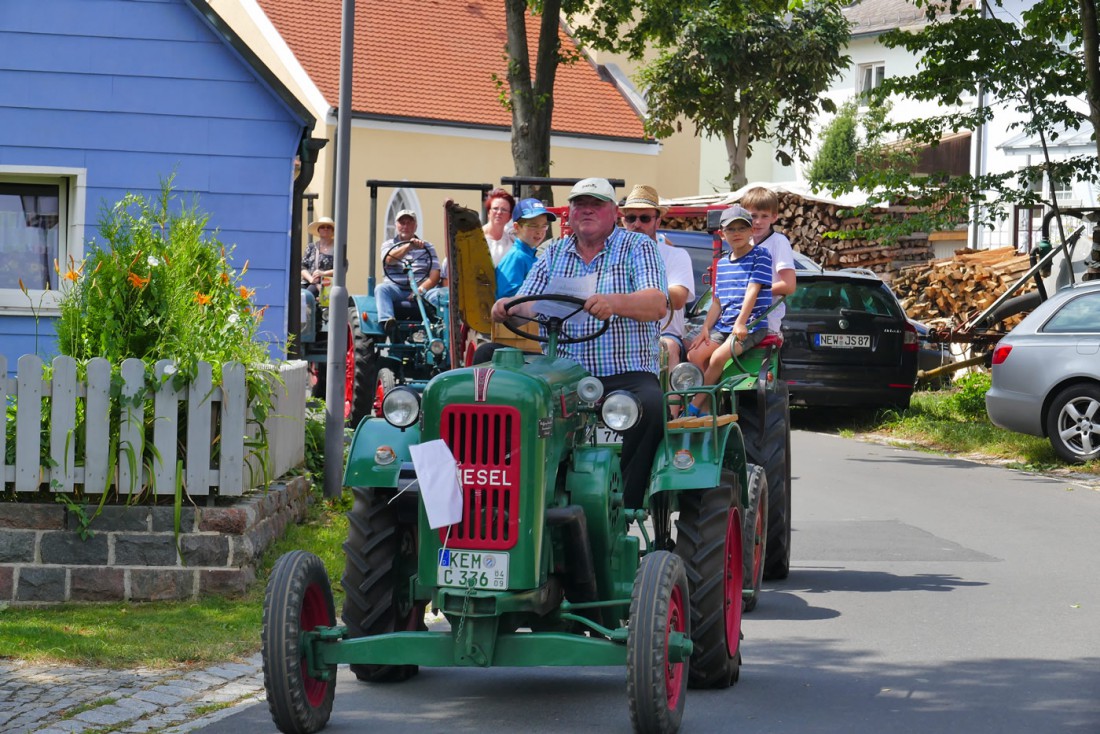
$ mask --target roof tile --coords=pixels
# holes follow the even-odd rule
[[[479,126],[511,127],[511,114],[498,101],[499,93],[493,74],[507,84],[505,3],[495,0],[394,0],[390,2],[359,4],[356,15],[353,102],[353,112],[376,117],[445,122]],[[638,139],[644,138],[641,119],[613,84],[602,80],[587,58],[558,68],[554,93],[553,132]],[[330,105],[338,106],[342,0],[257,0]],[[527,28],[533,64],[539,19],[529,14]],[[575,43],[558,25],[564,52],[576,51]]]

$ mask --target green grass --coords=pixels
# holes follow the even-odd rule
[[[39,663],[64,662],[80,665],[113,668],[142,667],[165,668],[207,665],[246,657],[259,650],[262,619],[262,601],[266,578],[276,559],[285,552],[300,548],[315,553],[323,559],[333,581],[338,610],[343,600],[338,581],[343,569],[342,543],[347,533],[346,512],[349,494],[338,502],[315,502],[306,523],[289,528],[287,534],[266,553],[258,573],[259,578],[247,595],[237,598],[211,597],[189,602],[117,603],[98,605],[65,605],[37,608],[12,607],[0,608],[0,658],[11,657]]]

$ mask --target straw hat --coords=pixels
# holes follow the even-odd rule
[[[310,224],[308,228],[309,234],[314,237],[319,237],[319,227],[322,225],[331,225],[335,229],[335,224],[333,219],[326,216],[322,216]]]
[[[668,210],[668,207],[659,205],[659,196],[654,188],[646,185],[635,185],[625,200],[619,207],[620,210],[625,209],[656,209],[662,217]]]

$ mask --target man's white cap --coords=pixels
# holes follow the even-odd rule
[[[417,220],[416,214],[413,210],[409,209],[403,209],[398,211],[394,221],[399,221],[403,217],[411,217],[414,221]]]
[[[607,179],[599,178],[587,178],[576,183],[573,187],[568,197],[570,201],[581,196],[591,196],[604,201],[615,202],[615,192],[614,188]]]

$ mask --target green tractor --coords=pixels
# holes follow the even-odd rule
[[[343,482],[354,492],[342,585],[347,595],[338,625],[330,582],[320,558],[298,550],[285,555],[276,564],[266,589],[263,617],[263,669],[269,709],[282,732],[315,732],[326,726],[333,704],[337,665],[344,663],[364,682],[402,681],[417,673],[419,666],[624,666],[631,721],[639,732],[676,732],[680,725],[688,688],[727,688],[739,679],[742,607],[754,604],[765,559],[767,486],[763,468],[749,464],[736,412],[737,390],[755,389],[758,373],[730,375],[718,386],[702,386],[698,369],[686,363],[667,375],[666,405],[709,391],[716,415],[668,419],[642,509],[625,508],[617,437],[640,420],[638,401],[625,392],[604,393],[602,384],[571,360],[504,348],[487,363],[440,373],[421,392],[398,385],[384,396],[380,417],[369,417],[357,426]],[[428,520],[441,510],[436,470],[413,459],[421,447],[433,443],[453,458],[461,509],[457,523]],[[567,315],[539,318],[547,355],[556,355],[558,342],[595,339],[603,332],[571,334]],[[580,311],[582,300],[547,294],[529,299],[554,300]],[[425,627],[425,609],[442,614],[448,624]]]

